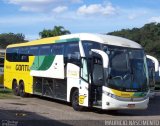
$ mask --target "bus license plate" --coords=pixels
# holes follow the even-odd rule
[[[129,109],[130,108],[134,108],[135,106],[135,104],[128,104]]]

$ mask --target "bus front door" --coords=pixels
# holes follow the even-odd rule
[[[92,72],[91,76],[92,75],[91,90],[92,105],[96,107],[101,107],[102,105],[102,87],[104,84],[104,77],[103,70],[104,72],[103,68],[102,59],[101,57],[96,57],[98,56],[94,57],[93,55],[91,67],[92,69],[90,70],[92,70],[91,74]]]
[[[92,58],[91,59],[81,58],[81,64],[82,62],[81,69],[81,77],[79,91],[79,104],[82,106],[88,106],[101,107],[102,105],[102,87],[104,83],[103,71],[102,58],[96,56],[92,56]]]
[[[100,50],[95,49],[91,49],[92,53],[91,71],[91,85],[90,92],[91,92],[90,94],[92,102],[92,106],[95,107],[99,108],[103,108],[104,100],[103,102],[104,96],[104,89],[106,82],[107,75],[108,77],[106,70],[107,72],[108,67],[109,59],[108,55],[104,52]]]

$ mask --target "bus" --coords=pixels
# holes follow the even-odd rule
[[[78,34],[73,34],[47,38],[19,44],[15,44],[7,46],[6,53],[4,75],[4,83],[5,87],[12,89],[15,94],[23,97],[29,94],[34,94],[61,100],[71,102],[73,109],[77,111],[83,110],[84,107],[93,107],[101,109],[109,110],[132,109],[145,109],[148,107],[149,97],[149,82],[146,56],[143,48],[136,42],[123,38],[114,36],[88,33],[80,33]]]
[[[0,85],[2,86],[3,85],[4,71],[4,60],[5,50],[4,49],[0,49]]]
[[[155,89],[156,91],[160,91],[160,65],[159,67],[159,72],[157,72],[156,76],[156,80]],[[160,64],[160,60],[159,63]]]
[[[160,87],[160,70],[159,63],[158,59],[150,55],[147,55],[147,61],[150,68],[148,69],[150,69],[149,72],[150,73],[154,68],[154,72],[151,74],[154,74],[154,82],[155,80],[154,84],[155,82],[154,89],[155,91],[159,91]],[[151,81],[153,80],[152,78]],[[153,89],[153,84],[152,87]]]
[[[150,97],[154,97],[155,93],[155,90],[157,79],[159,75],[159,64],[158,60],[154,57],[150,55],[146,55],[147,59],[148,68],[149,78],[150,94]]]

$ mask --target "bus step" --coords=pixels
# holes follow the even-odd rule
[[[93,106],[102,106],[102,101],[94,101],[93,104]]]
[[[95,105],[92,107],[102,109],[102,106],[95,106]]]

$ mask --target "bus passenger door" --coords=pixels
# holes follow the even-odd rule
[[[102,104],[102,87],[104,84],[104,73],[102,59],[100,56],[93,56],[92,58],[92,62],[91,67],[92,71],[91,74],[92,72],[92,77],[91,90],[91,94],[92,102],[93,106],[100,106],[101,108]]]
[[[87,60],[85,58],[81,58],[81,64],[82,62],[81,66],[80,75],[80,80],[79,95],[79,104],[82,106],[89,106],[89,76],[87,64]]]
[[[92,76],[91,89],[90,87],[91,92],[92,104],[94,107],[100,108],[104,108],[105,104],[106,97],[104,93],[106,88],[106,79],[108,76],[107,72],[108,70],[109,57],[108,56],[106,53],[100,50],[95,49],[91,49],[92,53],[92,62],[91,64]]]

